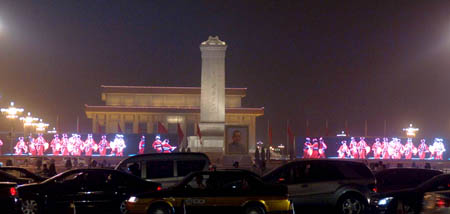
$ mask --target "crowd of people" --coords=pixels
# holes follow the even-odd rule
[[[414,155],[419,159],[430,159],[443,160],[443,155],[446,150],[442,138],[435,138],[433,144],[428,145],[425,139],[420,139],[420,144],[416,147],[413,143],[412,138],[408,138],[406,143],[402,144],[400,138],[393,138],[390,140],[387,138],[379,139],[381,138],[375,138],[375,142],[370,146],[366,141],[364,137],[360,137],[358,142],[353,136],[348,144],[346,140],[342,140],[337,151],[338,157],[342,159],[346,158],[355,159],[366,159],[370,155],[372,155],[374,159],[412,159]],[[327,148],[327,146],[323,138],[315,138],[311,139],[306,137],[303,150],[303,158],[326,158],[325,152]]]
[[[91,134],[88,134],[87,139],[83,141],[80,134],[74,134],[70,137],[66,134],[62,134],[61,139],[57,133],[49,144],[42,135],[40,133],[36,139],[31,134],[26,142],[24,137],[19,137],[18,141],[14,147],[15,155],[20,155],[24,154],[42,156],[49,148],[54,156],[58,155],[69,156],[79,156],[83,155],[88,156],[92,156],[94,152],[102,156],[110,155],[115,156],[123,156],[123,152],[126,147],[126,145],[122,135],[118,133],[112,141],[108,141],[105,134],[102,136],[100,141],[96,143]]]

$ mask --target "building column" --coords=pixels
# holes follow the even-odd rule
[[[97,133],[97,119],[98,115],[96,114],[94,114],[92,118],[92,133]]]
[[[139,134],[139,119],[137,114],[134,115],[133,126],[133,133],[138,134]]]

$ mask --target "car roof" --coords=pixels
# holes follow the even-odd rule
[[[339,159],[297,159],[281,165],[277,167],[276,167],[263,175],[263,177],[287,165],[290,165],[298,163],[307,162],[311,163],[313,162],[317,162],[336,163],[343,163],[348,164],[359,165],[367,167],[363,162],[355,160]]]
[[[120,166],[125,163],[138,161],[153,160],[151,159],[162,160],[191,160],[189,159],[195,160],[202,159],[207,160],[209,164],[211,162],[210,161],[207,155],[203,153],[193,152],[178,152],[174,153],[157,153],[141,154],[129,157],[121,161],[116,165],[116,169]]]
[[[388,168],[390,169],[385,169],[381,171],[373,173],[376,175],[374,176],[382,176],[391,173],[400,172],[411,171],[418,172],[422,172],[426,173],[426,172],[430,173],[443,174],[443,172],[438,170],[431,169],[415,168]]]

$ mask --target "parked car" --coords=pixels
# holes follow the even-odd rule
[[[0,170],[0,182],[13,182],[17,184],[24,184],[31,183],[32,181],[31,179],[25,178],[19,178],[6,172]]]
[[[437,175],[443,174],[443,172],[437,170],[414,168],[391,168],[393,169],[388,169],[375,173],[376,183],[376,192],[380,193],[416,187],[422,183],[428,180]]]
[[[432,178],[415,188],[406,189],[397,191],[376,194],[372,196],[371,201],[371,205],[376,213],[399,213],[397,212],[406,213],[420,213],[422,207],[422,203],[424,198],[424,194],[427,192],[450,190],[450,174],[441,174],[443,175],[438,175]],[[403,179],[410,179],[408,176]]]
[[[208,170],[210,165],[210,160],[205,154],[201,153],[154,153],[150,154],[145,154],[133,156],[123,160],[117,165],[115,169],[129,173],[150,181],[161,183],[164,188],[177,184],[188,174],[195,171]]]
[[[188,213],[243,213],[247,214],[282,213],[294,213],[292,203],[288,200],[287,189],[284,185],[270,184],[265,183],[257,176],[253,173],[242,170],[220,170],[218,171],[202,171],[192,173],[178,184],[167,189],[160,191],[132,196],[128,201],[127,206],[130,214],[155,214],[160,213],[165,214]]]
[[[263,181],[273,183],[278,183],[287,185],[290,197],[295,204],[297,211],[301,207],[316,207],[337,209],[338,213],[355,213],[357,214],[365,212],[368,208],[368,199],[372,190],[375,186],[375,179],[373,175],[366,165],[359,162],[343,160],[300,160],[288,163],[275,169],[263,176]]]
[[[3,171],[15,176],[19,178],[28,179],[32,180],[32,182],[41,182],[47,179],[41,176],[35,174],[24,168],[19,167],[7,166],[2,166],[1,168],[0,166],[0,171]]]
[[[0,201],[1,213],[15,213],[18,211],[17,208],[15,201],[16,192],[16,188],[15,188],[17,184],[13,182],[0,182]]]
[[[22,185],[17,187],[17,196],[22,212],[27,214],[46,213],[62,213],[67,212],[67,209],[73,209],[80,213],[85,209],[89,209],[89,214],[95,209],[105,211],[110,211],[113,213],[126,213],[125,201],[133,194],[149,191],[155,191],[160,188],[160,184],[153,182],[148,182],[135,176],[115,170],[109,169],[76,169],[64,172],[46,180],[40,183]]]
[[[428,192],[424,194],[423,202],[422,211],[423,214],[446,214],[450,213],[450,189],[445,191]]]

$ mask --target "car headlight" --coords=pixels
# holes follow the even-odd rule
[[[383,198],[378,201],[378,205],[380,206],[384,206],[388,205],[393,198],[394,197],[386,197],[384,198]]]
[[[128,200],[128,202],[132,203],[136,203],[138,200],[138,198],[134,196],[131,196]]]

